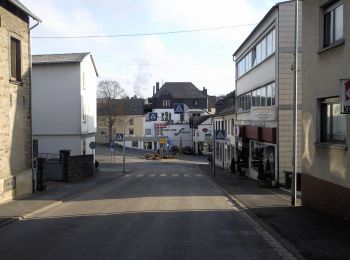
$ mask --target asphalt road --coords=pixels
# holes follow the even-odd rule
[[[116,180],[108,183],[65,202],[54,208],[33,217],[5,227],[0,230],[0,259],[6,259],[280,259],[277,254],[246,220],[242,218],[238,211],[200,170],[193,160],[168,162],[149,162],[134,158],[127,158],[133,162],[128,164],[127,173]]]

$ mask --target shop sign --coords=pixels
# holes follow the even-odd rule
[[[251,110],[250,116],[252,121],[275,121],[275,117],[276,111],[275,107],[252,107]]]
[[[350,114],[350,80],[341,80],[341,113],[344,114]]]
[[[208,132],[208,128],[203,128],[202,131],[203,132],[205,133]]]

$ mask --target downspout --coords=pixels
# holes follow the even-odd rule
[[[32,64],[31,45],[31,30],[38,26],[39,25],[41,21],[37,20],[36,19],[37,23],[36,24],[29,28],[28,50],[29,66],[29,83],[30,81],[29,90],[29,99],[30,119],[31,139],[31,157],[32,177],[32,193],[34,194],[36,191],[36,183],[37,185],[36,173],[34,172],[33,165],[34,161],[33,154],[33,126],[32,122],[33,118],[32,105]],[[36,168],[37,166],[37,161],[36,163]]]

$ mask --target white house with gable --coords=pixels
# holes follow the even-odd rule
[[[39,154],[46,154],[57,153],[63,149],[71,150],[72,155],[92,154],[94,152],[89,147],[90,143],[95,141],[96,127],[96,93],[98,73],[91,53],[73,53],[71,54],[61,54],[33,55],[32,96],[33,140],[37,140]]]

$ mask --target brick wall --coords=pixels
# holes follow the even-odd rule
[[[308,207],[321,211],[330,215],[350,221],[350,189],[340,186],[306,174],[302,174],[302,205]]]

